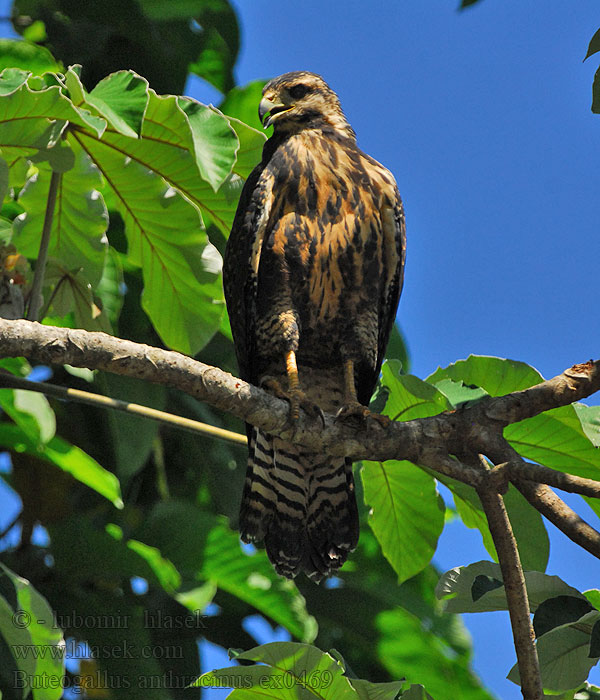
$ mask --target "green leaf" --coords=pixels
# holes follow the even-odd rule
[[[2,38],[0,41],[0,71],[6,68],[17,68],[25,70],[36,75],[40,75],[47,71],[57,72],[62,70],[62,64],[56,61],[47,49],[37,44],[22,40],[17,40]]]
[[[503,498],[517,543],[522,565],[525,570],[544,572],[547,566],[550,552],[550,542],[543,518],[539,512],[531,506],[525,498],[512,484]]]
[[[580,421],[583,430],[585,434],[595,447],[600,447],[600,406],[588,406],[581,403],[576,403],[572,405]]]
[[[432,696],[427,693],[422,685],[411,685],[409,689],[404,692],[401,696],[403,700],[435,700]]]
[[[595,610],[586,614],[574,623],[570,623],[556,627],[539,638],[537,642],[537,648],[543,687],[552,691],[565,691],[579,688],[581,684],[585,682],[591,669],[598,661],[598,657],[589,658],[590,639],[593,627],[600,619],[600,612]],[[516,664],[507,675],[508,679],[516,683],[521,682]]]
[[[472,612],[486,612],[508,609],[504,587],[493,588],[474,599],[473,592],[473,587],[478,577],[482,576],[499,581],[503,580],[499,565],[489,561],[481,561],[465,566],[457,567],[443,574],[436,587],[436,596],[441,600],[445,600],[445,608],[447,612],[461,613]],[[585,601],[584,596],[574,588],[570,586],[556,576],[551,576],[535,571],[529,571],[524,573],[531,612],[535,612],[540,604],[547,599],[563,595],[574,597]],[[476,590],[481,593],[480,587],[476,586]]]
[[[47,162],[50,166],[52,170],[58,173],[64,173],[73,168],[75,163],[75,155],[69,145],[62,142],[60,142],[49,148],[42,148],[36,153],[28,158],[33,163],[42,163]]]
[[[242,552],[238,534],[229,529],[223,519],[207,513],[188,503],[172,501],[168,503],[159,503],[153,510],[140,537],[158,548],[164,556],[168,557],[185,577],[214,584],[224,591],[248,603],[277,623],[284,626],[299,639],[310,641],[316,636],[316,623],[306,610],[305,601],[292,581],[284,580],[276,575],[264,551],[258,551],[250,556]]]
[[[0,74],[0,96],[6,96],[16,91],[27,82],[27,80],[31,74],[31,71],[18,68],[5,68]]]
[[[52,295],[51,311],[62,318],[73,311],[74,327],[82,328],[92,331],[100,331],[112,334],[112,328],[100,305],[100,301],[94,297],[91,285],[82,272],[72,274],[69,270],[64,268],[54,259],[50,259],[48,263],[46,281],[55,283]]]
[[[106,256],[102,276],[97,286],[95,291],[102,303],[102,308],[112,328],[116,327],[124,299],[123,285],[124,281],[123,272],[123,268],[119,254],[109,245]]]
[[[6,424],[0,424],[0,445],[17,452],[25,452],[40,459],[51,463],[69,473],[76,479],[88,486],[109,500],[118,508],[123,507],[119,483],[115,475],[105,469],[88,455],[77,447],[69,444],[59,437],[54,437],[47,444],[40,446],[32,441],[19,427]]]
[[[80,132],[76,136],[93,157],[102,158],[102,164],[109,169],[107,176],[110,185],[115,178],[110,175],[115,166],[107,162],[103,154],[106,148],[112,149],[117,168],[121,167],[123,156],[127,156],[145,168],[150,168],[175,188],[189,201],[193,203],[214,222],[225,235],[229,233],[243,182],[234,164],[233,171],[216,193],[211,185],[199,175],[194,141],[189,121],[174,96],[159,96],[149,89],[149,101],[143,125],[141,139],[131,139],[112,131],[106,132],[101,142],[91,134]],[[242,172],[247,172],[246,153],[250,150],[249,158],[256,152],[256,133],[242,127],[238,130],[246,142],[241,145],[239,156],[242,160]]]
[[[0,157],[0,209],[4,200],[7,194],[9,185],[9,167],[7,163],[4,159]]]
[[[57,195],[48,254],[59,259],[63,267],[74,272],[81,270],[85,278],[94,287],[98,284],[103,272],[108,242],[105,235],[108,224],[108,214],[100,190],[102,184],[100,173],[87,154],[76,146],[75,151],[76,159],[74,168],[62,175]],[[51,174],[48,168],[42,167],[38,173],[29,179],[19,196],[19,203],[25,208],[25,213],[18,216],[14,224],[14,243],[24,256],[35,259],[38,255],[47,202]]]
[[[90,128],[88,124],[70,100],[62,94],[61,88],[56,85],[37,90],[31,89],[27,82],[20,84],[23,74],[7,68],[0,77],[0,146],[6,159],[10,160],[19,156],[27,156],[35,154],[39,148],[50,148],[58,142],[68,121],[80,126]],[[95,132],[98,136],[102,129],[98,127]]]
[[[466,360],[460,360],[444,368],[439,368],[425,380],[433,385],[444,379],[450,379],[468,386],[480,387],[493,397],[524,389],[541,382],[543,378],[534,368],[524,363],[516,361],[487,356],[470,355]]]
[[[143,307],[163,340],[170,347],[192,355],[202,348],[218,329],[224,309],[222,286],[220,274],[221,262],[219,254],[207,241],[197,210],[153,172],[130,160],[106,143],[93,140],[85,133],[77,137],[104,173],[114,193],[118,208],[124,220],[131,262],[142,268],[144,278]],[[128,140],[148,150],[148,157],[152,163],[152,146],[148,146],[142,140]]]
[[[589,57],[599,51],[600,51],[600,28],[595,33],[590,41],[586,55],[584,61]]]
[[[0,562],[0,590],[12,589],[16,605],[12,605],[0,593],[0,631],[11,649],[19,670],[23,671],[28,682],[34,678],[52,678],[52,684],[46,687],[33,689],[33,700],[58,700],[62,697],[63,689],[61,682],[64,677],[64,642],[62,630],[53,625],[54,615],[45,598],[25,579],[19,576]],[[35,649],[43,650],[47,653],[34,654]]]
[[[258,116],[258,108],[262,95],[263,88],[267,81],[265,80],[257,80],[242,86],[236,86],[229,91],[218,108],[225,114],[235,118],[261,132],[264,133],[263,127]]]
[[[112,438],[111,442],[115,457],[116,471],[122,483],[126,484],[146,463],[152,451],[154,441],[158,434],[159,426],[158,422],[135,416],[112,411],[107,414]],[[114,398],[144,405],[164,411],[166,400],[166,392],[165,387],[122,376],[106,373],[99,376],[97,380],[102,392]]]
[[[33,443],[47,443],[54,437],[56,430],[56,420],[54,412],[50,406],[47,399],[43,394],[17,389],[0,389],[0,405],[6,413],[23,431]]]
[[[587,599],[578,596],[560,595],[541,602],[536,610],[533,620],[533,625],[536,637],[540,637],[556,627],[576,621],[589,612],[594,609]]]
[[[424,683],[429,691],[436,700],[490,700],[490,696],[480,685],[467,666],[467,661],[450,658],[443,643],[435,634],[424,628],[417,617],[400,608],[379,613],[376,618],[376,624],[382,636],[378,644],[378,654],[384,666],[392,676],[405,678],[408,683]]]
[[[237,157],[233,166],[233,172],[237,175],[243,178],[247,178],[252,171],[261,160],[262,156],[262,151],[267,137],[261,132],[234,118],[228,117],[228,122],[235,132],[239,141],[239,149],[237,152]]]
[[[106,118],[111,127],[123,135],[134,138],[141,134],[143,118],[148,102],[148,81],[130,70],[124,70],[112,74],[101,80],[85,98],[86,102],[96,108],[101,115]]]
[[[520,454],[527,458],[551,468],[587,478],[596,479],[600,476],[600,450],[591,443],[573,406],[566,406],[554,409],[520,422],[507,426],[504,431],[505,437]]]
[[[589,602],[597,609],[600,610],[600,590],[596,589],[590,589],[592,590],[584,591],[584,595]]]
[[[478,400],[488,395],[486,391],[479,387],[466,385],[462,380],[458,382],[451,379],[444,379],[435,383],[436,388],[445,395],[452,405],[456,408],[469,402]]]
[[[451,405],[443,394],[430,384],[412,375],[401,375],[401,364],[396,360],[389,360],[383,364],[381,385],[387,387],[390,393],[385,408],[384,413],[394,420],[409,420],[437,415],[443,411],[452,409]]]
[[[215,109],[188,98],[179,98],[178,102],[189,120],[194,143],[194,151],[199,172],[203,179],[210,183],[214,191],[218,190],[232,170],[239,144],[236,133],[230,125],[228,120]]]
[[[399,583],[409,579],[427,566],[436,550],[437,542],[444,526],[444,504],[436,488],[435,480],[409,461],[387,461],[385,462],[363,462],[361,475],[366,503],[371,506],[368,522],[381,545],[383,553],[398,575]]]
[[[126,541],[126,546],[138,555],[146,562],[153,572],[161,586],[169,593],[174,593],[181,585],[181,577],[179,573],[171,562],[163,557],[158,549],[145,544],[134,539],[130,539]],[[105,527],[108,534],[118,541],[123,541],[123,533],[121,528],[115,524],[110,523]]]
[[[236,660],[252,661],[265,665],[249,666],[245,665],[216,670],[204,674],[193,683],[191,687],[236,687],[247,688],[249,683],[258,690],[253,694],[251,690],[234,690],[228,698],[254,698],[269,697],[284,700],[319,698],[326,700],[353,700],[360,697],[352,687],[340,663],[329,654],[307,644],[288,642],[274,642],[251,649],[236,656]]]
[[[397,323],[393,323],[391,332],[386,351],[386,359],[391,360],[391,359],[400,360],[402,369],[401,370],[402,374],[408,374],[410,370],[410,359],[406,340]]]
[[[428,694],[419,693],[418,689],[422,689],[422,686],[411,686],[413,690],[409,689],[404,693],[401,692],[403,683],[400,681],[384,682],[376,683],[361,679],[349,678],[350,685],[356,690],[358,697],[362,700],[396,700],[401,697],[416,700],[434,700]]]

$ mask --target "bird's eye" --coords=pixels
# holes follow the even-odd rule
[[[308,91],[308,87],[303,84],[297,84],[289,89],[289,95],[294,99],[299,99],[303,97]]]

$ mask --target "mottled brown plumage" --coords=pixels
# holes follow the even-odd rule
[[[267,83],[258,112],[265,125],[274,125],[274,134],[265,144],[262,160],[245,183],[227,247],[224,266],[225,293],[241,376],[252,383],[283,389],[290,399],[292,421],[301,407],[316,405],[325,412],[368,415],[367,407],[378,377],[402,287],[405,244],[403,207],[392,174],[356,146],[355,134],[343,115],[338,98],[321,77],[309,72],[290,72]],[[264,541],[269,556],[279,574],[292,577],[302,570],[317,580],[340,567],[358,541],[358,520],[350,460],[317,455],[248,426],[249,460],[240,516],[241,537],[245,541]]]

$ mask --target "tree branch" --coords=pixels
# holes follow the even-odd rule
[[[20,356],[50,364],[68,364],[107,371],[173,387],[225,411],[272,434],[283,436],[314,451],[321,451],[334,456],[347,456],[353,459],[403,459],[422,464],[442,473],[451,473],[441,468],[440,455],[455,454],[466,446],[474,453],[487,452],[480,447],[491,437],[497,438],[503,425],[587,396],[600,388],[600,362],[577,365],[564,373],[535,387],[501,397],[489,397],[458,411],[406,422],[395,422],[384,428],[374,422],[367,422],[367,430],[357,431],[350,422],[338,421],[332,416],[325,416],[325,423],[302,412],[293,436],[288,422],[289,404],[217,368],[201,363],[179,353],[123,340],[101,333],[45,326],[23,320],[10,321],[0,318],[0,357]],[[446,461],[446,469],[453,466]]]
[[[524,577],[516,542],[502,497],[496,490],[495,479],[484,482],[476,489],[484,510],[497,553],[505,588],[520,676],[522,693],[525,700],[542,700],[543,694],[537,652],[535,644],[535,635],[531,621],[530,611]]]

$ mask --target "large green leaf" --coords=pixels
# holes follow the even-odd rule
[[[114,411],[110,411],[107,416],[112,437],[111,442],[115,458],[116,471],[122,483],[127,483],[145,464],[152,451],[154,441],[158,434],[159,424],[155,421]],[[114,398],[142,404],[160,410],[165,410],[166,392],[164,387],[109,373],[102,373],[97,376],[96,381],[102,392]]]
[[[102,171],[114,195],[125,224],[131,261],[142,268],[144,279],[143,307],[166,344],[187,354],[194,354],[207,343],[219,326],[224,307],[220,274],[221,261],[218,252],[209,244],[197,210],[158,176],[135,160],[126,157],[108,142],[95,140],[88,133],[77,132],[74,136],[88,152]],[[147,149],[147,159],[160,172],[157,162],[153,161],[152,145],[146,145],[143,139],[129,141]],[[115,139],[126,139],[120,135],[113,135]]]
[[[466,360],[460,360],[444,368],[440,368],[427,378],[427,382],[434,384],[444,379],[450,379],[468,386],[482,387],[490,396],[498,396],[524,389],[543,381],[543,377],[532,367],[524,363],[495,357],[470,355]]]
[[[293,583],[276,575],[263,550],[250,555],[242,552],[238,534],[229,529],[224,520],[201,510],[191,504],[173,501],[159,504],[154,508],[143,532],[137,536],[155,546],[174,563],[180,572],[191,581],[207,581],[251,605],[277,623],[284,626],[299,639],[310,641],[316,636],[316,624],[313,618],[307,613],[304,600]]]
[[[133,72],[123,70],[108,76],[98,83],[89,94],[85,95],[85,101],[94,107],[108,122],[113,129],[126,136],[136,138],[141,132],[144,115],[148,102],[148,81]]]
[[[53,624],[54,614],[44,597],[25,579],[18,576],[0,562],[0,632],[10,647],[18,668],[22,673],[19,678],[24,680],[24,689],[32,688],[33,700],[59,700],[62,696],[63,689],[65,646],[62,630]],[[35,678],[47,678],[45,686],[30,682]],[[10,591],[11,595],[7,598],[2,594]]]
[[[584,615],[576,621],[556,627],[537,639],[537,650],[543,687],[552,691],[576,690],[585,682],[592,667],[596,665],[599,657],[590,657],[590,640],[593,627],[600,619],[600,611],[594,610]],[[509,679],[516,683],[520,682],[519,668],[515,665],[508,674]]]
[[[585,431],[574,407],[570,405],[551,410],[529,419],[507,426],[504,431],[504,435],[518,452],[525,457],[555,469],[591,479],[598,479],[600,475],[600,450],[592,444]]]
[[[233,172],[237,175],[245,179],[252,171],[261,160],[263,148],[267,137],[262,132],[257,130],[237,119],[231,118],[227,118],[230,124],[237,136],[240,144],[236,160],[233,166]]]
[[[17,389],[0,389],[0,406],[15,423],[35,443],[46,443],[54,437],[56,430],[56,420],[54,412],[50,406],[47,399],[43,394]]]
[[[389,461],[385,462],[363,462],[361,475],[366,503],[370,505],[369,523],[381,545],[384,554],[397,573],[400,582],[412,577],[427,566],[436,550],[437,541],[444,527],[444,504],[437,490],[434,478],[410,462],[404,461]]]
[[[62,70],[62,65],[55,60],[47,49],[41,46],[27,41],[1,38],[0,41],[0,71],[6,68],[17,68],[29,71],[34,74],[39,75],[47,71],[58,71]]]
[[[423,381],[412,375],[405,375],[401,374],[402,367],[400,362],[396,360],[389,360],[383,364],[381,384],[390,392],[383,412],[394,420],[409,420],[437,415],[445,410],[451,410],[452,406],[445,396],[431,384]]]
[[[382,612],[377,615],[376,624],[382,636],[378,644],[379,656],[392,677],[405,678],[409,683],[423,684],[429,693],[437,700],[488,700],[492,696],[480,686],[477,678],[469,671],[466,661],[459,661],[449,658],[442,642],[433,634],[424,628],[417,617],[400,608]]]
[[[163,557],[158,549],[150,546],[134,539],[124,540],[122,528],[113,523],[109,523],[106,527],[106,532],[112,537],[119,542],[125,542],[127,548],[139,556],[149,566],[160,585],[169,593],[173,593],[181,586],[181,577],[179,573],[171,562]],[[138,573],[145,573],[141,571],[138,568]]]
[[[344,666],[331,655],[309,645],[290,642],[273,642],[255,648],[237,655],[236,660],[255,662],[261,664],[250,666],[236,666],[208,672],[202,675],[193,685],[200,687],[241,687],[241,690],[234,690],[229,697],[241,700],[253,698],[259,699],[264,697],[285,700],[308,700],[316,698],[327,700],[356,700],[360,697],[352,685],[350,679],[344,675]],[[388,693],[387,698],[394,698],[398,691],[397,687],[394,696]]]
[[[229,91],[220,105],[219,108],[223,113],[239,120],[262,132],[263,128],[258,115],[258,108],[262,95],[262,90],[267,80],[258,80],[249,83],[243,86],[236,86]]]
[[[196,161],[200,174],[204,180],[210,183],[214,190],[218,190],[232,170],[239,144],[238,139],[228,120],[215,109],[188,98],[179,98],[178,103],[188,118],[193,138]]]
[[[112,502],[118,509],[123,507],[119,483],[115,475],[105,469],[87,454],[77,447],[69,444],[59,437],[54,437],[48,443],[41,445],[31,440],[17,425],[0,424],[0,446],[18,452],[24,452],[38,458],[51,463],[65,471]]]
[[[198,161],[206,156],[204,152],[196,153],[193,133],[187,116],[174,96],[159,96],[149,89],[147,107],[142,129],[142,139],[129,138],[112,129],[107,129],[101,141],[89,131],[83,131],[76,136],[94,159],[99,147],[112,150],[114,156],[126,156],[159,175],[202,210],[207,212],[216,223],[228,231],[233,217],[230,203],[222,201],[227,192],[226,182],[217,193],[213,186],[199,175]],[[216,151],[221,159],[234,158],[238,147],[237,136],[229,129],[227,138],[222,138],[217,130],[217,140],[213,144],[209,138],[210,151]],[[212,111],[210,118],[212,123],[218,122],[219,130],[229,127],[225,118]],[[227,216],[227,221],[221,217],[221,208]],[[208,171],[210,164],[204,163],[203,168]],[[109,186],[111,179],[108,172]]]
[[[515,487],[511,485],[504,497],[504,501],[517,543],[520,557],[523,568],[527,570],[545,571],[549,556],[549,540],[543,519],[540,513],[532,507]],[[492,558],[497,561],[497,555],[488,525],[486,516],[480,501],[474,489],[466,484],[438,474],[437,479],[451,490],[459,516],[467,527],[479,529],[484,546]]]
[[[100,190],[102,182],[99,171],[84,151],[76,147],[75,167],[62,174],[57,194],[48,254],[59,259],[62,265],[75,273],[81,270],[94,288],[102,276],[108,242],[105,235],[108,224],[108,215]],[[14,225],[14,243],[24,256],[35,259],[38,255],[50,183],[50,169],[41,166],[39,172],[29,179],[19,196],[19,202],[26,212],[16,218]]]
[[[60,87],[56,85],[37,90],[32,89],[27,82],[19,82],[28,74],[8,69],[0,75],[0,147],[8,160],[18,155],[34,155],[39,148],[50,148],[58,142],[67,121],[86,128],[92,128],[69,99],[62,94]],[[97,136],[102,133],[103,120],[97,120],[95,132]]]
[[[497,563],[481,561],[465,566],[457,567],[445,573],[440,579],[436,588],[436,594],[440,600],[444,600],[448,612],[461,613],[484,612],[508,609],[500,567]],[[533,613],[543,601],[562,595],[574,596],[586,600],[582,594],[556,576],[550,576],[536,571],[524,572],[530,608]],[[492,586],[482,587],[484,580],[495,584]]]

